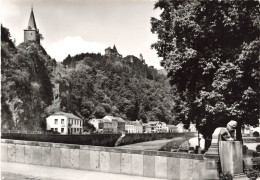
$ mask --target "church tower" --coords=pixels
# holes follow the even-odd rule
[[[38,43],[39,45],[40,43],[40,34],[38,29],[37,28],[34,16],[33,9],[34,8],[31,8],[31,12],[28,25],[27,29],[24,30],[24,42],[30,41],[34,41]]]

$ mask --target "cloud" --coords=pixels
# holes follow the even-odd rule
[[[47,49],[48,54],[53,58],[54,58],[58,61],[61,61],[67,57],[69,53],[72,57],[73,56],[77,54],[89,52],[87,53],[99,53],[104,54],[104,50],[108,47],[108,45],[96,42],[88,42],[79,36],[71,37],[69,36],[51,45]]]
[[[3,19],[9,18],[11,16],[18,16],[18,18],[20,13],[19,9],[13,1],[7,0],[9,1],[5,0],[1,0],[0,2],[1,6],[0,11],[1,9],[0,13],[0,17]]]

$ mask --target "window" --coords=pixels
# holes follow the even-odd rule
[[[61,119],[61,124],[64,124],[64,119]]]
[[[58,128],[55,128],[56,133],[58,130]]]
[[[55,124],[58,124],[58,119],[55,119]]]
[[[61,128],[61,133],[64,133],[64,128]]]
[[[54,131],[54,128],[51,128],[51,131]]]

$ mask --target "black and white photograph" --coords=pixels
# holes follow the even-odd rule
[[[0,0],[1,46],[1,153],[0,173],[2,180],[156,180],[162,179],[177,180],[260,180],[260,1],[200,0],[22,0]]]

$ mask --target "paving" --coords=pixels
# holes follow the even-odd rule
[[[1,162],[1,179],[4,180],[59,180],[86,180],[84,179],[93,180],[122,180],[120,179],[129,180],[160,180],[156,178],[152,178],[135,176],[121,174],[103,173],[104,172],[87,171],[79,170],[63,168],[44,166],[43,166],[24,164],[5,162]]]

